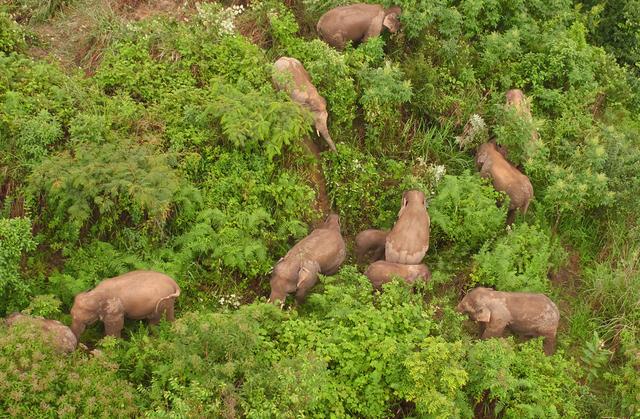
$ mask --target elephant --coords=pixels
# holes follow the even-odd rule
[[[509,210],[509,214],[507,220],[507,224],[512,224],[515,218],[515,211],[519,210],[525,215],[529,205],[534,196],[533,187],[528,177],[522,173],[508,161],[504,157],[499,151],[495,143],[491,142],[487,142],[479,146],[476,155],[476,164],[480,171],[480,176],[486,178],[492,179],[493,186],[497,190],[505,193],[510,197]]]
[[[529,100],[520,89],[512,89],[507,91],[505,95],[506,103],[507,106],[511,106],[515,108],[517,114],[528,122],[531,123],[533,120],[531,112]],[[531,134],[531,139],[535,141],[539,139],[539,133],[533,128]]]
[[[431,274],[426,265],[422,264],[409,265],[390,262],[379,260],[369,265],[364,275],[367,276],[375,289],[379,290],[382,289],[382,285],[389,282],[396,276],[402,278],[407,284],[413,284],[419,280],[427,281],[431,278]]]
[[[370,254],[373,262],[384,259],[386,238],[389,233],[387,230],[367,229],[357,234],[355,239],[357,260],[361,263],[367,254]]]
[[[398,215],[398,219],[387,237],[385,244],[385,261],[411,265],[420,263],[428,250],[429,244],[429,238],[430,218],[426,208],[425,196],[423,192],[416,190],[410,190],[403,193],[402,205]]]
[[[288,57],[281,57],[275,62],[272,80],[277,90],[281,90],[287,92],[291,99],[312,113],[317,134],[322,136],[332,151],[337,152],[336,147],[329,133],[327,125],[328,114],[325,98],[320,95],[313,84],[309,75],[300,61],[294,58]]]
[[[5,323],[10,327],[19,324],[31,324],[41,329],[43,333],[51,342],[57,351],[68,353],[73,352],[76,348],[78,341],[71,329],[59,321],[26,315],[17,312],[10,315],[5,319]]]
[[[397,32],[400,27],[400,23],[398,17],[401,13],[401,8],[396,6],[385,9],[382,5],[360,3],[333,8],[321,16],[316,26],[317,32],[326,43],[340,50],[344,48],[348,41],[359,42],[364,42],[371,37],[379,36],[384,27],[392,33]]]
[[[502,292],[483,287],[477,287],[467,293],[456,307],[457,311],[468,315],[473,320],[480,323],[482,331],[482,339],[502,336],[506,328],[521,336],[528,337],[535,337],[540,336],[544,337],[543,345],[545,354],[552,355],[555,350],[557,329],[559,321],[559,312],[555,303],[544,294],[519,292]]]
[[[76,295],[71,310],[72,322],[71,329],[78,339],[87,326],[99,320],[103,321],[106,335],[120,337],[125,317],[133,320],[148,319],[150,324],[154,325],[159,322],[163,313],[168,321],[174,321],[174,305],[176,298],[180,296],[180,289],[178,285],[171,277],[159,272],[138,270],[101,281],[96,287],[89,291]]]
[[[331,213],[322,225],[314,230],[307,236],[294,245],[284,257],[279,260],[275,266],[270,280],[271,292],[269,301],[275,304],[279,301],[281,308],[288,294],[295,293],[296,304],[301,304],[311,289],[317,282],[319,273],[326,275],[332,275],[336,273],[346,258],[346,250],[345,243],[340,230],[340,216]]]

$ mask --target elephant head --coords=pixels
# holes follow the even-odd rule
[[[492,289],[481,287],[477,287],[465,295],[465,296],[456,307],[456,311],[467,314],[472,320],[485,323],[490,321],[491,314],[486,304],[491,297]]]
[[[402,201],[400,211],[399,209],[398,217],[402,217],[401,216],[409,205],[422,205],[422,207],[426,207],[426,202],[424,193],[418,190],[408,190],[403,193]]]
[[[74,300],[74,303],[71,309],[72,322],[71,329],[78,340],[87,326],[92,324],[99,320],[105,321],[105,325],[109,319],[114,316],[121,315],[124,311],[121,301],[117,298],[109,298],[96,292],[85,292],[77,295]]]
[[[399,16],[401,13],[401,8],[397,6],[393,6],[385,10],[385,14],[382,25],[387,28],[391,33],[395,33],[399,30],[400,26]]]
[[[310,107],[313,115],[314,121],[314,125],[316,129],[317,134],[321,136],[326,142],[329,146],[332,151],[336,152],[337,150],[335,145],[329,133],[327,123],[328,117],[328,113],[326,109],[326,101],[323,97],[319,96],[318,97],[310,100]]]

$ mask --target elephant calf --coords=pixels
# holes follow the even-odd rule
[[[419,264],[425,256],[429,246],[429,238],[430,218],[426,208],[426,203],[424,193],[417,190],[410,190],[403,193],[402,205],[398,215],[398,219],[386,239],[385,246],[385,261],[406,264]]]
[[[384,261],[377,261],[369,265],[364,274],[368,277],[374,288],[380,290],[383,284],[390,282],[393,277],[399,277],[409,284],[413,284],[419,280],[428,281],[431,277],[431,273],[425,264],[409,265],[395,263]]]
[[[104,322],[106,335],[120,337],[125,317],[136,320],[147,319],[153,325],[159,322],[163,313],[168,321],[174,321],[174,304],[176,299],[180,294],[180,288],[172,278],[162,273],[150,271],[133,271],[116,277],[103,280],[94,289],[76,295],[71,311],[72,321],[71,329],[78,339],[87,326],[99,320]]]
[[[300,61],[294,58],[286,57],[281,57],[275,62],[273,75],[272,79],[275,86],[278,90],[282,90],[288,93],[292,100],[311,112],[313,116],[316,132],[324,138],[332,151],[337,152],[334,142],[329,134],[327,124],[328,114],[326,106],[326,100],[318,92],[313,84],[309,75]]]
[[[555,350],[557,329],[559,321],[559,312],[556,305],[544,294],[518,292],[500,292],[489,288],[477,287],[466,294],[456,308],[457,311],[468,314],[471,319],[480,323],[483,330],[482,335],[483,339],[502,336],[506,328],[517,334],[527,337],[544,336],[544,350],[547,355],[553,354]]]
[[[499,191],[505,192],[510,197],[509,209],[508,224],[512,223],[515,217],[515,211],[518,210],[525,214],[534,195],[532,185],[528,177],[522,173],[508,161],[504,157],[499,151],[495,143],[491,142],[487,142],[479,146],[476,155],[476,164],[480,171],[480,176],[487,178],[491,178],[494,188]]]
[[[55,346],[56,350],[69,353],[74,351],[78,342],[76,337],[70,328],[58,321],[25,315],[18,313],[13,313],[4,320],[8,326],[12,326],[16,324],[23,324],[27,323],[39,327],[46,336],[51,339],[51,343]]]
[[[337,7],[330,10],[321,16],[316,26],[318,33],[322,39],[330,45],[338,49],[343,49],[348,41],[359,42],[365,42],[368,38],[379,36],[383,28],[387,28],[390,32],[395,33],[399,29],[400,25],[398,18],[401,12],[401,8],[396,6],[385,9],[382,5],[376,4],[368,4],[361,3]]]
[[[361,232],[355,237],[356,249],[356,253],[358,262],[362,262],[367,254],[370,254],[373,262],[384,259],[386,238],[389,232],[385,230],[368,229]]]
[[[283,305],[287,295],[295,292],[296,303],[301,304],[311,289],[317,282],[319,273],[330,275],[337,273],[346,256],[346,247],[340,230],[339,215],[331,214],[322,226],[314,230],[307,236],[297,243],[275,266],[270,280],[271,292],[269,299],[273,304],[279,302]]]

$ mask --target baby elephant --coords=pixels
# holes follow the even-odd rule
[[[409,190],[404,193],[401,208],[398,215],[398,219],[391,231],[386,238],[385,247],[385,261],[406,264],[419,264],[425,256],[429,246],[429,238],[430,218],[426,209],[426,203],[424,193],[417,190]]]
[[[384,259],[386,238],[389,232],[385,230],[368,229],[359,233],[355,238],[356,248],[356,253],[358,262],[362,262],[367,254],[371,255],[371,259],[373,262]]]
[[[516,292],[500,292],[489,288],[477,287],[469,292],[456,307],[457,311],[468,314],[471,319],[480,323],[483,330],[482,335],[483,339],[502,336],[506,327],[513,332],[522,336],[531,337],[544,336],[544,350],[547,355],[553,354],[555,350],[557,329],[559,320],[559,312],[555,304],[544,294]]]
[[[318,92],[313,84],[309,75],[300,61],[294,58],[286,57],[281,57],[275,62],[272,80],[277,89],[287,92],[291,99],[312,113],[317,134],[322,136],[329,146],[332,151],[337,151],[334,143],[329,134],[327,124],[328,114],[326,106],[326,100]]]
[[[125,317],[136,320],[148,319],[150,324],[154,325],[159,322],[163,313],[168,321],[174,321],[174,306],[175,300],[180,294],[180,288],[172,278],[162,273],[150,271],[134,271],[116,277],[103,280],[92,290],[76,295],[71,311],[72,321],[71,329],[78,339],[87,326],[99,320],[104,322],[106,335],[120,337]]]
[[[398,18],[401,12],[401,8],[396,6],[385,9],[382,5],[358,3],[350,5],[337,7],[328,11],[321,16],[316,26],[318,32],[321,38],[330,45],[338,49],[343,49],[348,41],[359,42],[365,42],[368,38],[379,36],[383,28],[387,28],[390,32],[395,33],[399,29],[400,25]]]
[[[273,303],[283,305],[287,295],[295,292],[296,303],[301,304],[311,289],[317,282],[319,273],[330,275],[337,273],[346,256],[345,244],[340,230],[339,215],[331,214],[322,226],[314,230],[307,236],[297,243],[275,266],[270,280],[271,290],[269,301]]]
[[[425,264],[409,265],[395,263],[384,261],[378,261],[371,264],[364,273],[369,279],[375,289],[379,290],[382,289],[382,285],[389,282],[396,276],[402,278],[407,284],[413,284],[419,280],[428,281],[431,277],[431,273]]]
[[[77,338],[71,330],[70,328],[58,321],[25,315],[18,313],[14,313],[7,317],[5,321],[8,326],[12,326],[16,324],[31,324],[40,328],[46,337],[50,339],[57,351],[70,353],[74,351],[77,345]]]
[[[480,176],[486,178],[491,178],[494,188],[499,191],[505,192],[510,197],[509,212],[507,224],[511,224],[515,217],[515,211],[519,210],[524,214],[526,214],[529,204],[534,195],[532,185],[528,177],[522,173],[501,155],[494,142],[488,142],[479,146],[476,155],[476,164],[480,171]]]

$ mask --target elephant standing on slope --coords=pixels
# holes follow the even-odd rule
[[[486,178],[492,179],[493,186],[498,191],[504,192],[510,197],[509,210],[509,214],[507,220],[507,224],[512,224],[515,218],[515,211],[519,210],[524,214],[526,214],[529,204],[534,195],[532,185],[528,177],[522,173],[508,161],[504,157],[499,151],[494,142],[489,142],[481,145],[478,149],[476,155],[476,164],[480,171],[480,176]]]
[[[501,292],[488,288],[478,287],[467,293],[457,306],[455,310],[469,315],[471,319],[481,324],[482,332],[482,339],[502,336],[506,328],[521,336],[530,337],[544,336],[544,350],[547,355],[552,355],[555,350],[557,330],[560,316],[557,306],[545,294],[517,292]]]
[[[330,45],[338,49],[343,49],[348,41],[357,42],[364,42],[371,37],[379,36],[383,28],[387,28],[390,32],[394,33],[398,31],[400,24],[398,17],[401,13],[401,8],[396,6],[386,9],[378,4],[368,4],[361,3],[337,7],[328,11],[321,16],[316,26],[318,33],[322,39]]]
[[[286,255],[278,261],[273,270],[272,276],[270,280],[271,290],[269,301],[273,303],[283,305],[287,295],[294,292],[297,304],[302,303],[311,289],[317,282],[319,273],[326,275],[332,275],[336,273],[346,258],[346,249],[344,240],[341,234],[339,216],[335,214],[331,214],[322,226],[314,230],[307,236],[294,245]]]
[[[136,320],[148,319],[150,324],[154,325],[158,323],[164,313],[168,321],[174,321],[174,304],[176,299],[180,294],[180,288],[172,278],[162,273],[150,271],[134,271],[116,277],[103,280],[94,289],[76,295],[71,311],[72,321],[71,329],[78,339],[87,326],[99,320],[104,323],[106,335],[120,337],[125,317]]]
[[[512,89],[507,91],[505,95],[506,103],[507,106],[511,106],[515,109],[517,114],[531,124],[533,122],[533,118],[531,112],[529,100],[520,89]],[[539,139],[539,133],[533,128],[531,134],[531,139],[534,141]]]
[[[423,192],[416,190],[410,190],[403,193],[402,205],[398,215],[398,219],[386,239],[385,246],[385,261],[411,265],[420,264],[428,249],[429,245],[429,240],[430,218],[426,209],[426,200]]]
[[[51,342],[56,349],[61,352],[65,352],[69,353],[74,351],[77,345],[78,341],[71,329],[59,321],[30,316],[19,313],[13,313],[5,319],[6,324],[11,327],[17,324],[31,324],[41,329],[44,335],[51,340]]]
[[[281,57],[275,62],[272,79],[275,86],[278,90],[282,90],[288,93],[292,100],[300,105],[312,113],[317,134],[322,136],[332,151],[337,152],[336,147],[329,133],[327,125],[328,114],[326,105],[326,101],[318,92],[313,84],[309,75],[300,61],[294,58],[286,57]]]

